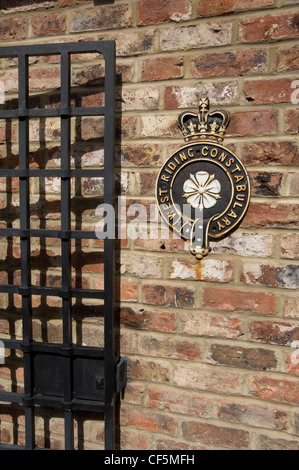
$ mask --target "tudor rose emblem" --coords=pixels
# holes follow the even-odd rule
[[[220,110],[209,112],[209,100],[205,98],[199,101],[199,113],[185,112],[179,115],[178,123],[187,144],[171,155],[161,169],[157,180],[156,197],[161,216],[169,227],[182,238],[190,241],[190,251],[199,260],[210,252],[209,241],[223,238],[236,229],[245,215],[248,207],[250,195],[250,188],[248,176],[245,168],[237,156],[231,151],[222,145],[225,132],[229,122],[229,115],[226,111]]]

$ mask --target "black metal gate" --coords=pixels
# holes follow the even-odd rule
[[[71,273],[71,239],[96,239],[95,231],[71,230],[71,178],[92,177],[104,177],[104,204],[114,205],[114,161],[115,119],[114,112],[115,90],[115,41],[100,41],[79,43],[13,46],[0,48],[0,58],[18,58],[18,106],[14,109],[0,109],[0,119],[17,119],[19,135],[19,169],[0,169],[0,177],[19,177],[20,228],[0,228],[0,237],[20,237],[21,279],[20,285],[10,284],[0,284],[0,293],[21,294],[22,304],[22,340],[1,338],[6,349],[23,351],[24,379],[24,393],[0,391],[0,402],[17,403],[24,407],[25,425],[25,446],[14,444],[2,444],[0,448],[36,450],[35,409],[37,405],[62,409],[64,414],[65,450],[74,449],[74,434],[73,411],[78,410],[101,413],[105,421],[105,449],[115,449],[115,418],[117,398],[126,381],[126,361],[120,358],[115,339],[115,320],[113,310],[113,284],[114,260],[113,239],[104,239],[104,290],[72,288]],[[105,106],[91,107],[78,107],[70,105],[71,74],[70,69],[70,54],[101,53],[105,62]],[[104,169],[72,169],[70,163],[70,118],[83,116],[104,116]],[[60,106],[41,109],[28,106],[29,88],[29,56],[60,55],[61,86]],[[61,167],[57,169],[31,169],[29,163],[29,126],[30,118],[61,117]],[[61,230],[43,229],[30,228],[30,181],[32,177],[59,177],[61,182]],[[102,299],[104,303],[104,348],[81,346],[73,343],[72,328],[72,298]],[[61,287],[45,287],[32,285],[31,274],[31,253],[30,246],[32,237],[61,239]],[[58,344],[32,340],[32,295],[61,297],[62,306],[63,342]]]

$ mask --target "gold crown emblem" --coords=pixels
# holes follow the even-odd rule
[[[179,127],[182,132],[186,142],[203,141],[207,140],[215,142],[222,143],[226,129],[229,123],[229,114],[227,111],[217,110],[209,112],[209,98],[204,98],[199,100],[199,110],[198,114],[191,112],[185,112],[179,115],[178,121]]]

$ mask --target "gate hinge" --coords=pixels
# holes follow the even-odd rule
[[[127,383],[127,359],[122,357],[116,367],[116,393],[120,393],[125,387]]]

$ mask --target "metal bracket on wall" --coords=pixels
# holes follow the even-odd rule
[[[24,381],[24,393],[5,391],[0,392],[0,401],[19,404],[24,407],[25,425],[25,443],[22,447],[16,442],[0,444],[0,448],[33,450],[38,448],[36,444],[35,413],[36,406],[45,406],[64,410],[64,422],[65,450],[74,449],[74,435],[73,412],[77,410],[88,411],[102,414],[105,422],[105,449],[115,449],[116,403],[119,394],[126,384],[126,359],[120,359],[117,347],[114,308],[114,240],[105,238],[103,255],[104,267],[104,290],[72,287],[71,266],[71,239],[97,239],[95,231],[71,230],[71,178],[100,177],[104,179],[104,203],[114,206],[115,84],[115,41],[100,41],[59,44],[10,46],[0,48],[0,58],[16,58],[18,62],[18,106],[13,109],[0,109],[0,119],[18,119],[19,133],[19,165],[17,169],[0,169],[0,177],[19,177],[20,227],[0,228],[0,237],[18,237],[20,241],[21,257],[21,284],[0,284],[0,293],[21,295],[22,301],[23,335],[21,340],[1,338],[6,349],[23,351]],[[100,53],[105,61],[104,91],[106,103],[102,106],[86,107],[71,106],[71,54]],[[72,169],[70,161],[70,150],[71,117],[102,116],[104,121],[104,169]],[[61,68],[60,106],[38,109],[29,107],[29,56],[60,55]],[[44,118],[59,117],[61,121],[61,169],[31,169],[29,162],[29,123],[31,118]],[[59,177],[61,182],[61,229],[32,229],[30,225],[30,181],[31,177]],[[103,303],[104,327],[104,348],[81,346],[73,343],[72,330],[72,298],[102,299]],[[31,280],[31,237],[60,239],[61,253],[61,288],[33,286]],[[59,344],[33,341],[32,295],[61,297],[62,306],[62,320],[63,342]]]

